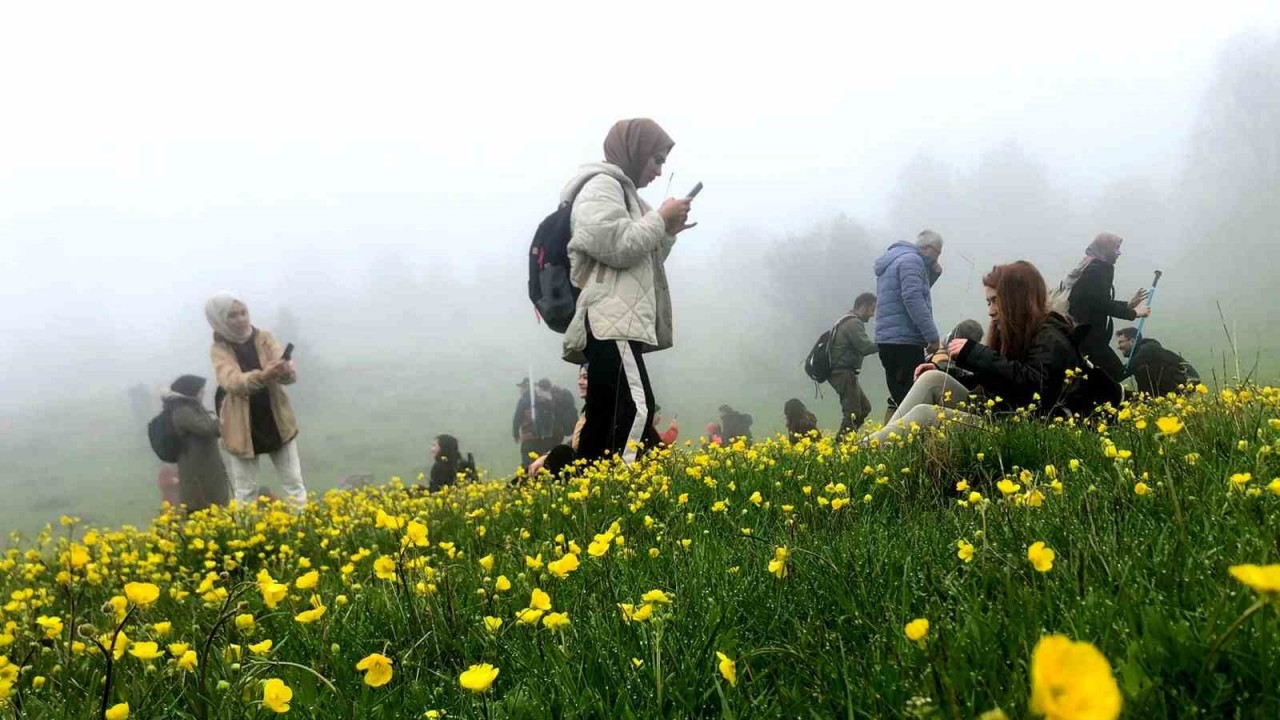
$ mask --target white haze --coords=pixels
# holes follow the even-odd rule
[[[1111,229],[1130,238],[1117,283],[1125,293],[1186,255],[1193,239],[1182,194],[1209,90],[1230,46],[1280,29],[1280,3],[1222,2],[1185,9],[1170,3],[917,3],[866,8],[856,3],[484,3],[222,3],[206,6],[126,3],[8,5],[0,14],[0,297],[0,405],[6,487],[26,471],[57,475],[61,460],[31,428],[49,407],[113,422],[117,415],[77,408],[124,402],[125,387],[162,384],[180,372],[210,373],[203,298],[223,288],[241,293],[267,328],[291,312],[302,366],[317,383],[300,387],[304,438],[335,443],[353,434],[325,394],[342,391],[366,411],[359,436],[369,455],[399,453],[437,432],[455,431],[492,466],[508,467],[515,453],[505,442],[515,378],[530,369],[568,384],[573,370],[558,361],[558,337],[535,325],[522,286],[524,254],[531,233],[577,164],[598,159],[605,129],[621,116],[655,117],[678,141],[665,176],[644,194],[653,203],[703,180],[695,220],[670,261],[679,345],[652,360],[660,401],[683,414],[687,437],[724,401],[745,404],[774,429],[783,399],[807,391],[797,366],[814,334],[872,282],[868,262],[881,247],[931,225],[948,239],[938,313],[944,324],[982,313],[977,280],[993,262],[1032,258],[1052,281],[1069,268],[1094,232]],[[830,294],[804,299],[813,270],[789,257],[828,229],[855,265],[822,269],[848,278]],[[51,442],[129,458],[112,429],[83,418],[76,432]],[[127,476],[146,463],[145,448],[129,448],[144,457],[94,480],[105,485],[151,482]],[[1167,291],[1189,304],[1207,286],[1184,277]],[[420,466],[422,458],[388,457],[377,469]],[[334,460],[317,486],[340,474]],[[829,425],[834,405],[818,401]]]

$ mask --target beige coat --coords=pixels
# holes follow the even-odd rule
[[[673,346],[672,305],[664,265],[676,239],[666,233],[665,220],[638,197],[635,186],[618,167],[603,162],[583,166],[562,193],[562,201],[573,199],[571,219],[572,236],[569,245],[571,283],[581,290],[574,317],[564,336],[564,359],[578,363],[584,362],[588,321],[593,337],[603,340],[639,341],[647,353]]]
[[[281,381],[265,382],[262,369],[243,373],[231,345],[216,335],[210,352],[217,385],[227,391],[219,412],[223,447],[232,454],[244,458],[254,458],[250,424],[250,396],[264,388],[270,395],[272,413],[277,423],[282,441],[287,443],[298,435],[296,420],[283,386],[297,381],[293,374]],[[269,331],[257,329],[254,338],[260,365],[264,366],[283,356],[283,347]]]

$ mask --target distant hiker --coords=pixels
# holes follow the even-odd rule
[[[665,430],[660,430],[662,423],[662,419],[661,406],[655,404],[653,415],[653,428],[659,435],[660,441],[663,446],[670,447],[675,445],[678,439],[679,433],[679,427],[678,420],[673,418]]]
[[[181,443],[181,451],[177,462],[180,499],[190,513],[215,505],[226,505],[230,498],[228,477],[218,445],[220,434],[219,421],[202,405],[206,381],[203,377],[184,375],[175,380],[163,401]]]
[[[458,441],[454,436],[443,434],[437,436],[432,448],[433,463],[430,472],[428,490],[434,493],[447,486],[454,484],[458,479],[459,474],[465,474],[470,478],[474,473],[474,462],[468,457],[464,458],[460,450]]]
[[[556,414],[555,400],[549,381],[531,387],[528,378],[524,378],[517,385],[520,391],[520,395],[512,421],[512,430],[513,440],[519,444],[522,468],[528,468],[533,459],[547,452],[553,447],[561,443],[565,435]]]
[[[1121,355],[1129,360],[1126,375],[1134,378],[1139,391],[1156,397],[1190,390],[1201,381],[1197,370],[1179,354],[1164,347],[1157,340],[1144,336],[1137,340],[1137,329],[1132,326],[1117,331],[1117,345]]]
[[[749,444],[752,440],[751,428],[753,421],[751,414],[739,412],[728,405],[722,405],[719,409],[721,436],[725,442],[731,443],[739,439],[743,439]]]
[[[532,462],[527,469],[528,476],[533,477],[538,475],[541,469],[545,468],[553,475],[558,475],[561,469],[576,460],[576,452],[578,448],[580,434],[585,422],[585,413],[578,416],[572,427],[569,442],[565,445],[557,445]],[[585,400],[588,388],[588,374],[586,364],[579,367],[577,384],[578,398]]]
[[[927,354],[938,348],[940,335],[934,321],[930,289],[943,272],[939,260],[943,250],[943,238],[933,230],[923,230],[914,243],[896,242],[875,262],[874,269],[877,280],[877,297],[875,338],[890,395],[889,410],[897,409],[912,386],[914,369],[923,362]]]
[[[653,447],[659,442],[651,417],[655,402],[643,354],[665,349],[673,345],[672,306],[664,265],[678,234],[686,229],[691,200],[669,198],[655,212],[636,193],[658,177],[675,143],[659,125],[649,118],[617,121],[604,140],[605,162],[584,165],[563,190],[562,201],[572,202],[572,238],[569,243],[572,285],[581,290],[572,321],[564,335],[564,358],[572,363],[590,362],[585,424],[580,437],[579,457],[591,461],[616,453],[629,463],[638,457],[638,446]]]
[[[871,412],[871,404],[861,385],[860,374],[865,356],[878,353],[879,347],[867,336],[866,325],[877,313],[877,298],[874,293],[861,293],[855,300],[851,312],[837,322],[830,343],[831,372],[829,382],[839,397],[841,409],[841,422],[837,437],[843,437],[861,427]]]
[[[258,461],[261,456],[269,455],[277,471],[289,505],[297,511],[308,502],[297,442],[298,427],[285,387],[297,381],[295,362],[284,359],[284,348],[270,332],[252,326],[246,303],[228,293],[220,293],[206,303],[206,317],[214,332],[211,356],[222,399],[216,401],[221,425],[222,443],[230,456],[228,469],[237,501],[248,504],[256,500]]]
[[[801,400],[792,397],[784,405],[784,417],[789,440],[798,441],[806,437],[820,438],[822,434],[818,431],[816,415],[810,412]]]
[[[722,446],[724,443],[723,432],[719,423],[713,422],[707,424],[704,430],[706,441],[706,446]]]
[[[948,335],[943,344],[930,358],[929,362],[963,383],[972,390],[973,386],[967,381],[972,377],[972,373],[956,367],[952,364],[950,355],[946,352],[946,348],[952,340],[961,339],[976,343],[982,342],[984,332],[980,323],[976,320],[968,319],[958,324]]]
[[[1004,413],[1029,406],[1042,416],[1060,416],[1071,412],[1088,413],[1104,401],[1118,399],[1118,390],[1103,377],[1090,384],[1077,379],[1068,382],[1067,373],[1081,367],[1082,361],[1070,320],[1048,310],[1047,291],[1042,275],[1030,262],[1020,261],[995,267],[983,280],[991,321],[986,344],[959,338],[951,340],[947,349],[954,365],[971,373],[990,399],[1002,398],[995,410]],[[929,362],[918,367],[916,383],[884,429],[867,437],[883,443],[892,435],[905,436],[913,426],[927,428],[939,425],[945,418],[979,423],[980,417],[953,409],[971,398],[970,389]]]
[[[1080,345],[1084,355],[1117,382],[1123,378],[1124,365],[1110,346],[1113,333],[1113,317],[1128,320],[1149,316],[1151,310],[1143,304],[1147,290],[1139,290],[1128,302],[1115,300],[1114,278],[1115,264],[1121,255],[1122,237],[1109,233],[1102,233],[1095,238],[1085,251],[1085,256],[1062,282],[1057,295],[1066,299],[1068,314],[1076,325],[1088,328]]]
[[[162,463],[157,475],[157,485],[162,497],[162,503],[166,503],[172,508],[176,508],[182,503],[181,496],[179,472],[176,463]]]

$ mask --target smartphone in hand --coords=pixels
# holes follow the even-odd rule
[[[289,343],[286,347],[281,358],[285,361],[290,361],[291,359],[294,348],[294,343]]]
[[[700,193],[703,188],[703,182],[698,182],[685,198],[691,200],[693,200]]]

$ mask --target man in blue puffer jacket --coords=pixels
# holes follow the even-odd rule
[[[889,413],[893,411],[911,388],[915,369],[925,361],[926,353],[938,349],[940,336],[932,316],[931,288],[942,272],[939,261],[944,241],[939,233],[924,229],[914,242],[894,242],[874,265],[879,301],[876,313],[875,341],[879,348],[879,357],[884,367],[890,396]]]

